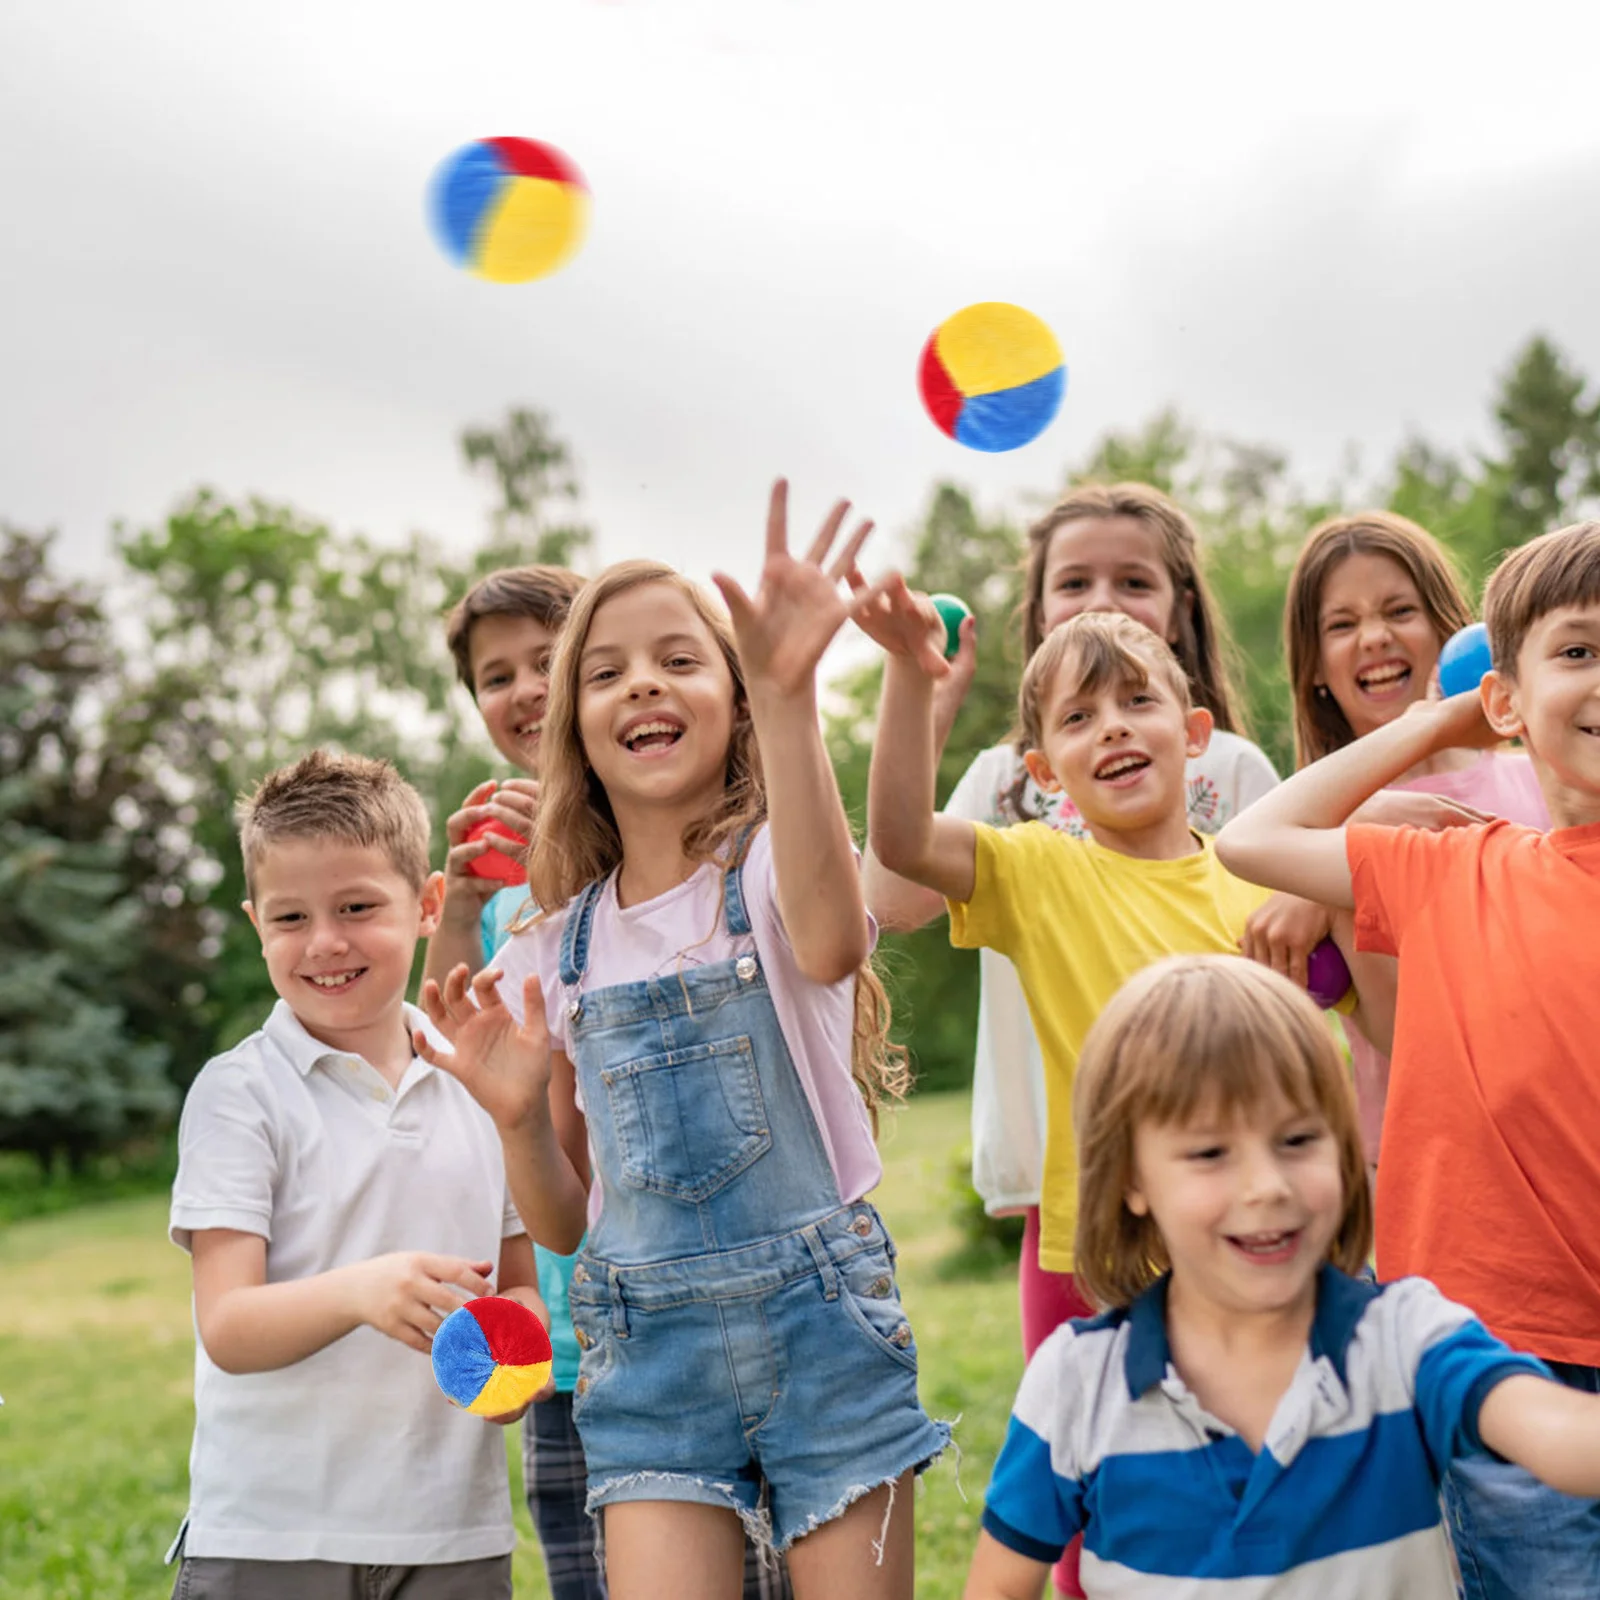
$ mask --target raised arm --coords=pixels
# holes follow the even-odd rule
[[[787,526],[787,483],[776,482],[769,504],[764,567],[754,597],[726,574],[714,575],[731,616],[766,783],[777,902],[798,966],[813,981],[830,984],[854,973],[870,951],[870,930],[853,838],[822,737],[816,694],[816,671],[824,652],[848,617],[866,602],[863,595],[848,603],[839,589],[872,525],[861,523],[824,570],[849,508],[842,500],[833,508],[803,558],[789,554]]]
[[[863,877],[868,907],[882,928],[906,932],[922,927],[946,911],[945,899],[940,894],[888,870],[868,846],[863,863]],[[935,766],[942,757],[958,713],[973,680],[977,663],[975,619],[969,615],[961,624],[959,650],[950,660],[950,674],[934,683],[933,698]]]
[[[884,582],[856,616],[862,628],[885,649],[883,690],[869,778],[868,811],[868,846],[882,868],[957,902],[971,899],[975,880],[976,834],[972,823],[934,811],[937,754],[934,712],[934,682],[948,670],[933,643],[944,627],[928,598],[912,593],[897,573]]]
[[[1437,702],[1420,702],[1398,719],[1301,770],[1267,793],[1222,829],[1216,841],[1217,854],[1228,870],[1249,881],[1331,907],[1352,908],[1353,894],[1343,826],[1364,801],[1428,756],[1449,748],[1493,745],[1500,741],[1485,719],[1478,694],[1468,693]]]

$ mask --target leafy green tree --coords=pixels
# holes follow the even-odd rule
[[[148,890],[162,867],[159,837],[137,853],[138,777],[98,735],[98,707],[114,685],[119,660],[99,598],[87,585],[62,582],[49,571],[49,540],[0,528],[0,1147],[26,1151],[46,1166],[61,1152],[76,1169],[88,1154],[165,1120],[176,1103],[163,1072],[169,1055],[146,984],[152,966],[174,978],[167,908]]]
[[[469,427],[460,436],[463,457],[469,469],[489,478],[498,490],[499,502],[490,515],[494,539],[474,564],[480,573],[500,566],[533,563],[571,566],[593,546],[593,531],[573,515],[580,496],[576,467],[568,445],[556,433],[550,415],[536,408],[512,408],[499,428]]]
[[[390,547],[359,536],[341,536],[290,508],[258,500],[235,505],[201,489],[156,528],[118,532],[117,549],[129,576],[125,603],[144,633],[140,661],[113,713],[115,738],[144,757],[189,815],[190,878],[202,883],[210,974],[196,1006],[213,1049],[230,1044],[257,1025],[273,998],[253,931],[239,910],[245,889],[232,816],[233,802],[266,772],[319,744],[390,758],[417,784],[439,822],[490,768],[485,743],[453,688],[453,670],[442,637],[442,614],[469,581],[469,569],[422,535]],[[203,1062],[204,1053],[181,1066],[186,1078]]]

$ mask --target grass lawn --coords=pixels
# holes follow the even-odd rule
[[[187,1259],[166,1241],[164,1199],[113,1201],[0,1229],[0,1397],[0,1588],[8,1600],[140,1600],[170,1592],[171,1574],[160,1565],[186,1504],[192,1368]],[[924,1478],[918,1494],[918,1596],[936,1600],[958,1597],[976,1535],[983,1491],[1021,1369],[1014,1270],[953,1276],[949,1264],[961,1247],[949,1179],[952,1157],[968,1136],[965,1095],[923,1096],[884,1127],[885,1182],[875,1196],[900,1248],[901,1288],[919,1339],[923,1404],[936,1418],[959,1418],[960,1489],[954,1451]],[[520,1543],[515,1568],[518,1600],[546,1597],[540,1558],[520,1495],[520,1474],[512,1451]]]

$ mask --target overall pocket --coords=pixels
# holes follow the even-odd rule
[[[750,1037],[738,1036],[639,1059],[601,1072],[608,1109],[622,1163],[621,1179],[628,1186],[697,1204],[710,1197],[767,1152],[772,1142]]]
[[[912,1331],[901,1302],[894,1269],[893,1246],[886,1241],[884,1247],[862,1250],[837,1265],[841,1281],[840,1298],[842,1306],[873,1348],[911,1371],[917,1370],[917,1351]]]

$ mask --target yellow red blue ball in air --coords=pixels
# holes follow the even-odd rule
[[[442,249],[455,264],[496,283],[522,283],[547,275],[563,265],[581,245],[587,227],[590,193],[580,171],[563,152],[546,143],[513,136],[478,140],[455,152],[437,171],[429,195],[429,216]]]
[[[983,302],[969,306],[947,318],[934,332],[923,349],[919,373],[920,394],[931,418],[942,431],[969,448],[992,453],[1013,450],[1035,439],[1057,415],[1065,392],[1066,372],[1060,347],[1047,324],[1025,309],[1005,302]]]

